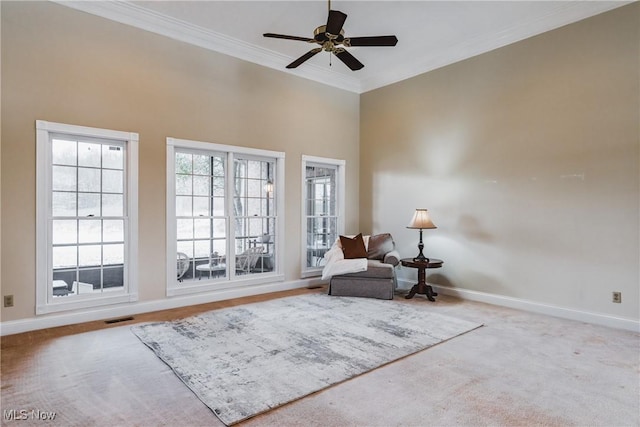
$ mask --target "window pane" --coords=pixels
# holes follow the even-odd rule
[[[62,192],[52,192],[52,214],[54,217],[63,216],[76,216],[76,193]]]
[[[194,201],[193,208],[194,209],[193,216],[209,216],[209,197],[193,197]]]
[[[75,288],[77,293],[81,295],[84,294],[91,294],[95,291],[99,292],[101,287],[101,269],[84,269],[79,271],[79,285],[77,282]]]
[[[265,197],[266,195],[261,185],[261,181],[260,180],[256,180],[250,179],[251,180],[247,180],[247,196],[250,197]]]
[[[249,236],[253,239],[262,235],[263,233],[263,229],[262,227],[263,223],[262,218],[250,218],[249,221]]]
[[[101,245],[90,245],[86,246],[79,246],[79,266],[99,266],[101,263]]]
[[[76,220],[54,220],[52,228],[52,244],[60,244],[77,243],[77,224]]]
[[[103,220],[103,242],[124,242],[124,220]]]
[[[211,238],[211,219],[194,219],[194,230],[195,238]]]
[[[183,174],[190,174],[193,172],[192,165],[192,155],[185,153],[176,153],[176,162],[175,167],[176,173]]]
[[[124,151],[123,147],[111,145],[104,144],[102,147],[102,168],[116,169],[123,170],[124,168]]]
[[[103,265],[109,265],[124,264],[124,244],[108,244],[103,246]]]
[[[226,221],[223,219],[214,219],[213,222],[213,237],[216,238],[225,238],[227,237],[226,226]]]
[[[261,171],[261,163],[263,162],[257,161],[247,161],[247,171],[248,169],[247,177],[250,178],[258,178],[258,179],[262,177]]]
[[[124,208],[123,195],[102,194],[102,216],[123,216]]]
[[[236,237],[240,238],[243,237],[247,237],[248,229],[248,220],[245,218],[236,218],[235,222],[236,224],[236,232],[235,230]]]
[[[213,205],[212,210],[212,216],[224,216],[225,214],[225,199],[222,197],[214,197],[212,200]]]
[[[268,215],[273,216],[274,216],[278,213],[277,212],[274,200],[270,198],[270,199],[267,200],[267,209]]]
[[[220,157],[214,157],[213,160],[213,173],[212,175],[219,177],[223,177],[225,176],[224,167],[224,159]]]
[[[192,195],[192,175],[176,175],[176,194],[185,195]]]
[[[101,199],[100,194],[90,193],[78,193],[78,216],[82,217],[95,216],[101,216],[100,207],[100,203]]]
[[[64,268],[75,267],[77,264],[77,247],[75,246],[54,247],[52,249],[52,261],[54,269],[60,268]]]
[[[262,215],[261,209],[262,201],[261,199],[254,198],[252,199],[248,199],[247,202],[247,210],[246,214],[249,216],[258,215]]]
[[[193,211],[192,210],[192,197],[184,196],[176,196],[176,216],[192,216]]]
[[[226,240],[213,240],[213,251],[218,253],[219,256],[225,256],[226,254]]]
[[[102,238],[101,233],[101,220],[80,220],[78,226],[78,237],[79,243],[97,243],[101,242]]]
[[[177,251],[185,254],[190,258],[194,257],[193,256],[193,241],[187,241],[185,242],[177,242]]]
[[[211,191],[210,182],[210,177],[204,176],[193,176],[193,195],[201,195],[206,196],[210,195]]]
[[[78,142],[78,165],[83,166],[99,168],[101,165],[101,145],[99,144],[83,142]]]
[[[78,168],[78,191],[95,192],[100,192],[100,169]]]
[[[103,271],[103,288],[108,290],[109,289],[115,290],[124,286],[124,267],[115,268],[105,268]]]
[[[193,239],[193,219],[177,219],[177,239]]]
[[[195,258],[208,258],[212,252],[211,250],[212,248],[211,242],[208,240],[198,240],[194,242],[195,252]]]
[[[123,171],[109,170],[102,170],[102,191],[110,193],[123,193],[124,185],[124,175]]]
[[[52,166],[52,191],[76,191],[76,173],[77,169],[75,167],[57,166]]]
[[[199,175],[211,175],[211,166],[210,164],[211,160],[211,156],[201,155],[193,155],[193,173]]]
[[[63,140],[57,139],[52,139],[52,163],[60,165],[68,165],[75,166],[77,157],[76,148],[76,141]]]
[[[225,181],[223,177],[215,177],[217,178],[213,178],[213,196],[224,197],[225,195]]]

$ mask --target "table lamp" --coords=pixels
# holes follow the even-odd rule
[[[437,228],[432,222],[426,209],[416,209],[416,210],[410,222],[407,226],[407,228],[414,229],[419,229],[419,234],[420,238],[418,246],[419,250],[418,256],[414,258],[414,261],[428,262],[428,258],[424,257],[423,250],[424,247],[422,237],[422,229],[433,229]]]

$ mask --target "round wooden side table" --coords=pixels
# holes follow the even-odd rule
[[[429,301],[435,301],[434,296],[439,295],[433,291],[432,287],[426,283],[426,269],[431,268],[438,268],[442,267],[443,261],[435,258],[428,258],[423,261],[417,261],[412,258],[405,258],[400,261],[402,266],[418,269],[418,283],[413,286],[410,291],[405,297],[407,299],[413,298],[415,294],[425,295]]]

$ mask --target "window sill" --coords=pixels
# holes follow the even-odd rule
[[[55,302],[44,305],[40,305],[36,307],[36,315],[46,314],[81,309],[93,308],[101,306],[123,303],[138,302],[138,294],[119,294],[121,295],[95,296],[79,299],[74,298],[63,302]]]
[[[313,269],[305,270],[301,272],[301,278],[321,277],[323,269],[321,268],[317,268],[319,269]]]
[[[173,283],[168,286],[167,292],[167,296],[176,296],[230,289],[246,287],[265,284],[269,283],[284,282],[284,275],[275,273],[264,273],[257,276],[259,277],[243,278],[237,278],[231,281],[227,280],[213,279],[202,279],[201,281]]]

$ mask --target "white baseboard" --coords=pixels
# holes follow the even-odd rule
[[[292,281],[273,283],[204,293],[173,297],[160,300],[133,303],[101,308],[42,316],[0,323],[0,336],[9,335],[47,328],[107,319],[212,302],[248,296],[315,286],[325,283],[317,278],[312,278]],[[636,320],[545,304],[527,300],[459,288],[444,287],[431,284],[435,290],[440,293],[465,299],[568,319],[606,326],[640,333],[640,322]],[[409,288],[414,282],[402,279],[398,279],[399,284]]]
[[[445,287],[431,284],[436,292],[469,300],[487,303],[542,314],[589,323],[601,325],[636,332],[640,332],[640,321],[626,318],[622,318],[600,313],[589,312],[516,298],[460,288]],[[416,282],[403,279],[398,279],[398,283],[409,289]]]
[[[11,321],[0,322],[0,336],[4,336],[36,330],[93,321],[110,319],[138,314],[188,306],[242,297],[315,286],[319,284],[318,278],[264,284],[232,289],[225,289],[217,291],[173,297],[151,301],[130,303],[71,312],[40,316],[26,319]]]

